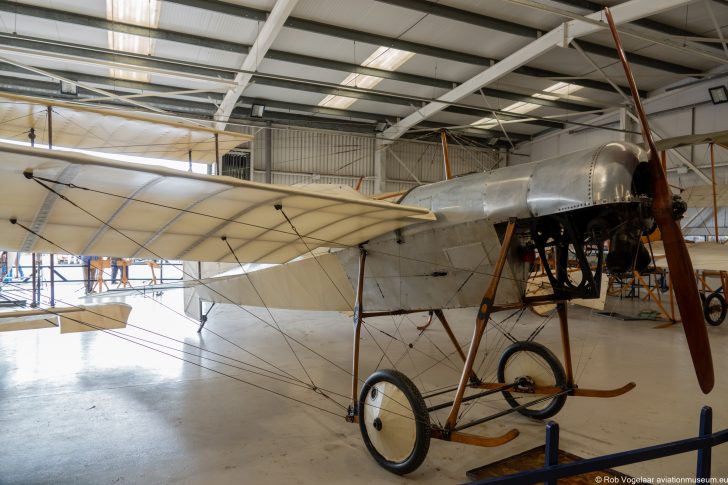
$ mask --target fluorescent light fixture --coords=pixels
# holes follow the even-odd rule
[[[107,20],[137,25],[153,29],[157,28],[159,24],[160,8],[160,0],[106,0],[107,12]],[[111,49],[145,55],[153,55],[154,41],[150,38],[125,33],[109,31],[108,36],[108,44]],[[151,76],[147,73],[111,68],[110,73],[112,77],[143,82],[149,82]]]
[[[719,104],[723,103],[728,102],[728,91],[725,86],[717,86],[709,89],[709,93],[713,104]]]
[[[413,56],[413,52],[405,51],[382,46],[375,50],[360,66],[392,71],[396,71],[403,64]],[[350,73],[340,84],[346,86],[353,86],[365,89],[371,89],[381,82],[382,78],[368,75],[354,73]],[[318,105],[322,106],[340,109],[345,109],[355,102],[357,98],[334,95],[327,95]]]
[[[539,92],[533,93],[532,97],[551,100],[559,99],[558,96],[551,96],[544,93],[551,93],[561,95],[571,94],[580,89],[582,87],[562,82],[559,82]],[[534,103],[517,102],[502,109],[504,111],[522,114],[528,113],[542,106]],[[478,128],[488,129],[497,125],[497,121],[491,117],[486,117],[470,124]]]
[[[262,118],[265,110],[265,105],[253,104],[251,108],[250,116],[253,117],[258,118]]]
[[[73,95],[77,95],[77,85],[72,83],[71,83],[61,80],[60,83],[60,91],[62,94]]]

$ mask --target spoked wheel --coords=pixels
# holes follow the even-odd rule
[[[391,472],[402,475],[412,472],[422,464],[429,450],[431,431],[429,416],[425,402],[420,393],[412,381],[399,371],[393,370],[380,370],[371,375],[366,381],[361,391],[358,408],[359,424],[363,440],[369,452],[382,467]]]
[[[704,315],[706,320],[710,325],[717,326],[722,324],[725,319],[728,312],[728,306],[724,297],[721,293],[715,292],[706,297],[704,304]]]
[[[510,345],[501,356],[497,372],[498,382],[506,384],[516,383],[515,387],[502,392],[509,405],[514,408],[547,396],[534,393],[534,386],[542,386],[560,389],[565,389],[567,384],[565,371],[555,355],[546,347],[535,342],[527,341],[521,341]],[[536,419],[547,419],[558,413],[564,405],[567,397],[565,394],[535,403],[517,411],[522,415]]]

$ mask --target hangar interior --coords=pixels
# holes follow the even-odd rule
[[[728,278],[728,132],[728,1],[709,0],[0,0],[0,216],[12,222],[0,237],[4,255],[0,307],[0,483],[453,483],[487,477],[465,473],[543,445],[546,422],[560,423],[561,449],[585,459],[697,436],[700,407],[712,406],[714,432],[728,427],[728,396],[724,283]],[[618,467],[619,473],[649,479],[695,477],[695,452]],[[508,347],[535,341],[554,383],[506,377]],[[611,9],[659,155],[649,147],[603,8]],[[368,403],[376,392],[422,396],[427,426],[410,399],[402,414]],[[671,201],[669,222],[650,215],[661,183],[687,204]],[[535,420],[512,392],[544,394],[548,410]],[[62,307],[70,306],[96,321],[66,334]],[[713,449],[711,476],[728,478],[728,446]],[[524,303],[546,285],[552,287],[557,310]],[[412,383],[368,381],[382,369],[397,369]],[[614,389],[609,399],[581,398],[575,380],[585,389]],[[131,262],[95,266],[79,256],[126,258]],[[639,194],[638,171],[650,165],[649,189]],[[105,318],[94,305],[130,305]],[[603,168],[609,155],[630,170]],[[690,275],[673,265],[688,254]],[[452,423],[480,419],[466,432]],[[477,327],[486,314],[479,355]]]

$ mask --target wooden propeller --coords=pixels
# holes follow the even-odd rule
[[[714,385],[714,374],[711,352],[693,267],[680,227],[673,217],[673,198],[650,131],[646,115],[641,102],[634,78],[622,47],[619,35],[610,11],[605,7],[605,14],[633,97],[634,105],[640,120],[643,138],[649,150],[649,160],[650,176],[653,193],[653,215],[662,235],[667,262],[676,299],[691,356],[700,387],[705,394],[709,393]]]

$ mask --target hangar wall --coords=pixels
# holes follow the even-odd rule
[[[728,76],[724,74],[711,80],[697,83],[686,88],[652,94],[650,100],[644,102],[652,129],[657,135],[655,139],[691,134],[719,131],[728,129],[728,103],[715,105],[711,102],[708,89],[717,86],[726,86]],[[514,164],[544,159],[595,146],[609,141],[622,140],[641,142],[641,136],[590,128],[573,128],[546,134],[530,143],[519,146],[517,152],[527,156],[523,157],[515,156],[509,160],[509,164]],[[679,152],[699,167],[703,168],[706,174],[710,176],[710,158],[707,145],[701,145],[693,148],[679,148]],[[675,153],[668,152],[668,172],[672,178],[688,185],[702,184],[696,176],[683,173],[684,169],[677,170],[684,165]],[[598,119],[596,123],[616,128],[623,126],[638,132],[640,127],[622,113],[618,112]],[[717,165],[728,166],[728,150],[720,149],[715,151]],[[719,170],[718,183],[728,183],[728,169]]]
[[[699,82],[680,90],[666,91],[654,95],[645,105],[656,140],[661,138],[728,130],[728,103],[713,105],[708,90],[717,86],[726,86],[728,76],[723,74],[707,81]],[[519,146],[517,152],[522,156],[510,156],[508,164],[516,164],[549,158],[616,140],[623,140],[641,142],[642,136],[588,128],[573,128],[544,135],[530,143]],[[683,220],[683,234],[690,236],[715,236],[712,208],[689,208]],[[677,187],[689,187],[708,183],[683,164],[678,154],[672,149],[668,154],[668,176],[671,184]],[[709,145],[700,145],[692,147],[684,147],[676,150],[700,169],[705,176],[711,178],[711,165]],[[716,184],[728,184],[728,149],[715,146]],[[639,126],[626,116],[622,107],[621,112],[601,118],[598,123],[613,127],[625,126],[634,131],[639,131]],[[728,236],[728,209],[724,207],[718,210],[718,231],[721,236]]]
[[[266,182],[266,137],[270,131],[272,183],[283,184],[322,183],[343,184],[355,187],[363,175],[361,192],[368,195],[382,192],[406,190],[418,184],[415,178],[424,183],[442,180],[442,149],[440,144],[410,140],[401,140],[388,145],[382,144],[375,136],[317,130],[304,130],[273,126],[269,129],[263,128],[249,130],[256,138],[250,143],[253,169],[252,180],[260,182]],[[499,163],[499,151],[461,144],[452,141],[448,146],[454,173],[459,175],[492,168]],[[382,166],[382,170],[377,169],[378,162]]]

